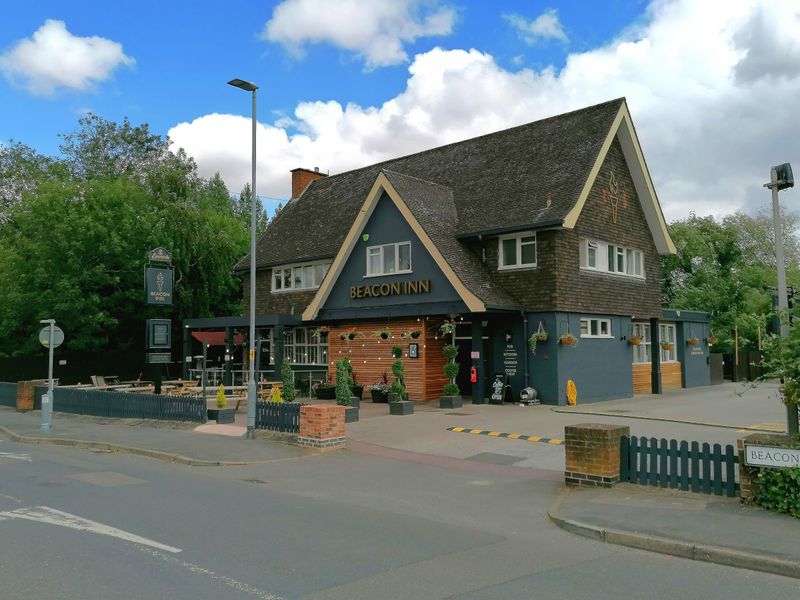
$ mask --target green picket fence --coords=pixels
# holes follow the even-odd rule
[[[178,421],[205,423],[207,419],[206,399],[187,397],[91,390],[82,390],[78,388],[55,388],[53,410],[57,412],[112,418],[124,418]],[[45,392],[47,388],[37,388],[37,395]]]
[[[0,382],[0,406],[16,407],[16,399],[17,383],[12,383]]]
[[[703,493],[736,497],[739,487],[737,479],[738,454],[732,445],[726,445],[724,449],[718,444],[691,442],[631,436],[622,436],[620,444],[620,479],[626,482]]]

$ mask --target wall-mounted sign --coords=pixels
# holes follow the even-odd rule
[[[471,351],[470,358],[474,360],[480,359],[480,351]]]
[[[410,343],[409,345],[408,356],[410,358],[418,358],[419,354],[419,344],[417,343]]]
[[[503,362],[505,374],[511,377],[516,375],[518,368],[518,354],[514,344],[507,344],[503,352]]]
[[[171,362],[171,353],[148,353],[148,364],[166,364]]]
[[[159,262],[171,264],[172,260],[172,256],[169,251],[162,247],[159,247],[152,250],[148,253],[148,260],[152,262]]]
[[[782,467],[800,467],[800,449],[784,448],[750,445],[745,444],[745,463],[749,466]]]
[[[350,286],[350,298],[355,299],[401,295],[413,295],[417,294],[430,293],[431,285],[430,280],[418,280],[414,281],[409,281],[358,286]]]
[[[168,319],[147,319],[147,344],[149,349],[167,349],[171,348],[171,321]]]
[[[173,269],[147,267],[145,275],[147,299],[147,304],[172,305],[173,281]]]

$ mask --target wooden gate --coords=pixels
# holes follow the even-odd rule
[[[726,445],[723,451],[721,444],[713,444],[681,441],[630,436],[622,436],[620,444],[620,480],[625,482],[711,494],[735,497],[738,491],[737,474],[738,455],[733,445]]]

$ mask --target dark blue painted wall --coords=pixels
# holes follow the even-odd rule
[[[529,385],[537,390],[540,401],[546,404],[559,404],[558,381],[558,345],[555,333],[557,320],[555,313],[530,313],[526,315],[528,322],[528,338],[538,330],[539,323],[541,323],[544,330],[548,332],[549,337],[547,342],[537,344],[535,353],[527,349],[530,367]]]
[[[386,315],[388,310],[397,315],[397,307],[408,308],[414,314],[438,314],[450,312],[466,312],[466,307],[451,285],[389,197],[384,193],[379,200],[362,233],[370,235],[368,241],[364,242],[361,235],[320,313],[320,318],[348,317],[357,314],[365,318]],[[404,241],[411,241],[411,253],[412,273],[374,277],[366,277],[366,247]],[[350,287],[377,284],[392,283],[430,279],[430,292],[425,294],[401,295],[350,299]]]
[[[524,382],[525,362],[527,347],[523,335],[523,326],[521,317],[517,315],[505,317],[489,317],[489,324],[486,330],[490,336],[492,352],[491,372],[487,373],[489,387],[495,380],[496,374],[507,376],[505,380],[511,387],[513,398],[517,401]]]
[[[687,388],[701,386],[710,385],[710,375],[709,348],[707,343],[708,333],[708,324],[688,321],[676,323],[676,334],[678,345],[678,360],[682,363],[683,379],[683,387]],[[689,346],[685,340],[696,336],[700,341],[697,346]]]

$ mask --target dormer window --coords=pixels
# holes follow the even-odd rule
[[[366,277],[398,274],[411,272],[411,242],[400,242],[376,246],[371,246],[367,248],[367,260]]]
[[[272,292],[296,291],[317,289],[320,285],[331,264],[329,263],[314,263],[308,264],[287,265],[273,269],[273,279]]]
[[[499,240],[499,254],[498,269],[534,268],[537,262],[536,235],[534,232],[526,232],[521,234],[516,234],[512,236],[502,236]]]

